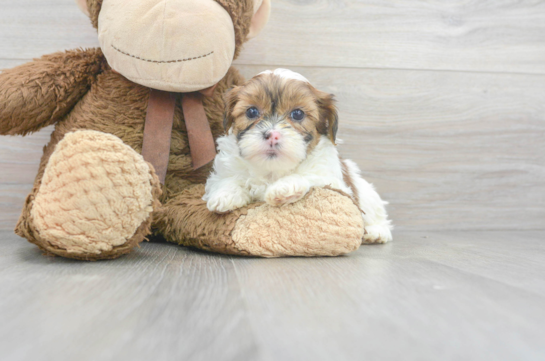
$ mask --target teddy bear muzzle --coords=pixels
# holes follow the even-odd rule
[[[231,16],[219,3],[213,0],[196,1],[192,0],[175,0],[166,2],[158,0],[110,0],[103,2],[98,21],[99,42],[109,65],[116,71],[135,83],[155,89],[176,92],[191,92],[207,88],[219,82],[226,74],[232,62],[235,52],[235,31]]]

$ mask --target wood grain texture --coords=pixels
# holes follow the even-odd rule
[[[141,249],[120,260],[90,263],[45,257],[32,245],[8,232],[1,232],[0,275],[0,357],[3,361],[26,360],[238,360],[454,360],[542,360],[545,356],[544,338],[545,306],[545,231],[523,231],[516,232],[401,232],[395,243],[379,246],[366,246],[345,257],[305,259],[249,259],[206,254],[170,244],[144,244]]]
[[[262,35],[249,44],[239,60],[241,64],[279,64],[287,66],[355,67],[409,69],[461,70],[466,71],[545,73],[545,2],[532,0],[514,0],[500,1],[492,0],[470,1],[461,0],[443,1],[399,0],[318,0],[312,1],[290,0],[274,0],[271,23]]]
[[[0,0],[0,59],[30,59],[58,51],[83,47],[98,47],[97,31],[91,26],[90,20],[79,9],[74,0]]]
[[[5,360],[57,360],[61,358],[65,360],[169,360],[173,354],[177,359],[208,360],[216,359],[239,360],[255,355],[255,347],[237,287],[237,281],[231,260],[219,257],[181,252],[181,247],[173,245],[152,245],[115,262],[84,263],[45,257],[34,247],[29,248],[25,241],[10,235],[6,239],[4,231],[2,235],[3,250],[0,265],[0,305],[2,322],[0,328],[0,359]],[[214,348],[208,347],[207,342],[213,342]],[[34,304],[23,304],[32,299]]]

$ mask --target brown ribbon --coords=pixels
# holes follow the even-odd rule
[[[176,99],[176,95],[173,93],[152,89],[149,96],[148,106],[144,130],[142,154],[145,160],[152,164],[158,177],[162,184],[164,184],[169,160],[171,137]]]
[[[183,95],[182,100],[182,105],[185,123],[188,135],[189,145],[191,153],[193,169],[197,169],[207,164],[215,158],[216,152],[215,144],[207,117],[204,108],[202,101],[202,95],[198,93],[188,93]]]
[[[142,157],[153,165],[161,183],[164,185],[168,166],[173,123],[177,94],[158,90],[151,89],[149,98],[143,138]],[[204,108],[201,95],[212,96],[216,86],[212,86],[199,92],[187,93],[182,94],[182,106],[188,137],[193,169],[198,169],[213,160],[216,154],[215,144]]]

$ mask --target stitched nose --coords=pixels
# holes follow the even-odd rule
[[[281,136],[280,132],[279,132],[275,130],[271,130],[264,133],[264,137],[266,141],[267,140],[269,145],[272,147],[276,145],[280,142]]]

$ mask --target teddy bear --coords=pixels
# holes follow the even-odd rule
[[[27,197],[15,231],[47,254],[82,260],[112,259],[128,253],[152,234],[182,245],[225,254],[267,257],[292,256],[335,256],[354,251],[362,243],[364,228],[361,212],[350,196],[332,188],[313,188],[302,201],[281,207],[258,203],[224,214],[209,212],[203,199],[204,187],[216,150],[214,140],[223,134],[224,92],[245,81],[232,65],[246,41],[258,34],[268,21],[271,5],[269,0],[133,0],[77,0],[98,32],[100,48],[71,50],[52,54],[0,73],[0,135],[25,135],[55,124],[50,142],[45,146],[33,188]]]

